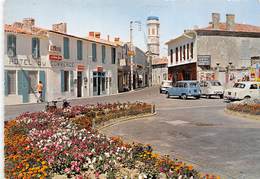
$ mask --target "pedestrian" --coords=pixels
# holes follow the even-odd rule
[[[42,96],[43,90],[43,86],[42,81],[39,81],[38,86],[37,84],[38,98],[37,102],[43,102],[43,97]]]

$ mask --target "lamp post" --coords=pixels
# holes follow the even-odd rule
[[[133,57],[134,53],[133,44],[133,38],[132,34],[133,30],[133,23],[135,23],[139,25],[139,30],[141,30],[141,22],[139,21],[130,21],[130,54],[129,52],[131,65],[130,68],[131,66],[130,72],[131,70],[131,83],[130,88],[131,86],[131,91],[135,90],[132,88],[134,87],[133,82]]]

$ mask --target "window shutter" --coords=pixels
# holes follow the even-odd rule
[[[4,75],[5,79],[4,83],[5,89],[5,96],[8,96],[8,87],[9,89],[8,83],[9,85],[8,78],[8,71],[7,70],[3,71],[5,72],[5,77]]]
[[[46,84],[45,71],[40,71],[39,76],[40,82],[41,80],[43,85],[43,89],[42,96],[43,100],[45,100],[46,88]]]
[[[41,39],[37,38],[37,58],[40,57],[40,40]]]
[[[71,93],[73,90],[74,82],[73,84],[74,76],[73,71],[70,71],[70,89]]]
[[[77,58],[78,60],[82,60],[82,41],[78,40],[77,43]]]
[[[36,58],[36,38],[32,38],[32,57],[35,58]]]
[[[92,43],[92,60],[95,61],[96,61],[96,44],[94,43]]]
[[[61,70],[61,92],[64,92],[64,70]]]
[[[65,59],[69,59],[69,39],[65,37],[64,38],[64,44],[63,45],[64,49],[63,47],[64,51],[64,57]]]
[[[105,52],[106,54],[105,49],[106,51],[104,44],[102,47],[102,63],[105,63]]]
[[[22,95],[22,90],[23,86],[22,88],[23,82],[23,75],[22,70],[19,70],[18,73],[18,95]]]
[[[23,82],[22,81],[23,85],[22,83],[23,86],[22,91],[23,99],[23,103],[25,103],[29,102],[29,86],[28,75],[28,71],[26,71],[22,70]]]

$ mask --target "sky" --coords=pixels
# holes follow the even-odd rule
[[[260,0],[72,0],[6,0],[4,4],[4,23],[11,24],[16,21],[22,21],[23,18],[30,17],[34,18],[37,26],[44,28],[51,29],[52,24],[66,21],[68,34],[84,37],[88,36],[88,31],[94,31],[101,32],[101,38],[107,38],[107,34],[112,39],[119,36],[122,41],[129,41],[129,27],[130,21],[141,21],[141,32],[138,28],[138,25],[134,26],[133,35],[133,40],[134,44],[145,51],[147,50],[146,45],[146,20],[148,16],[158,16],[160,21],[160,50],[162,56],[167,54],[167,46],[165,46],[165,42],[182,34],[185,29],[190,29],[196,26],[205,28],[211,20],[211,12],[217,12],[221,14],[220,21],[225,22],[225,17],[227,13],[235,14],[235,22],[260,26]]]

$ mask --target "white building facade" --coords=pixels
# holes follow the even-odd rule
[[[5,80],[5,105],[37,102],[38,96],[36,89],[38,82],[42,81],[44,86],[43,95],[45,101],[60,100],[66,98],[68,99],[101,95],[108,95],[118,93],[117,86],[117,46],[114,42],[100,39],[100,34],[90,33],[90,36],[86,38],[77,37],[66,33],[66,23],[54,24],[52,31],[34,27],[34,19],[26,19],[21,23],[16,23],[5,26],[5,41],[4,58]]]

